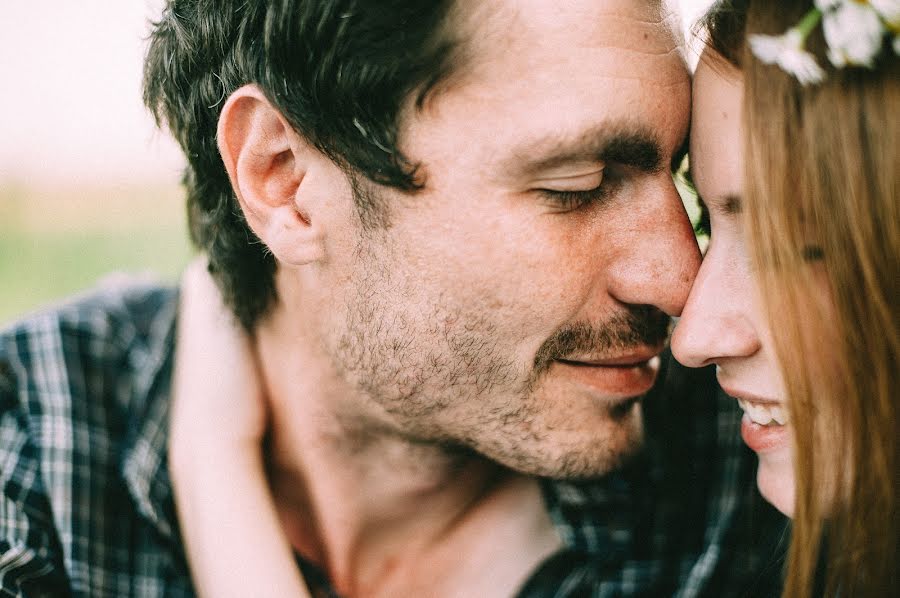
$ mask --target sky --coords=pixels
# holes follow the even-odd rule
[[[154,182],[177,181],[182,160],[174,143],[166,134],[157,131],[140,98],[141,66],[149,20],[158,14],[163,0],[33,0],[29,2],[6,2],[0,15],[0,80],[4,83],[0,99],[0,184],[38,185],[85,185]],[[709,4],[709,0],[678,0],[684,20],[690,23]]]

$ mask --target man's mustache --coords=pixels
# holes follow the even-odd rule
[[[631,349],[662,346],[667,340],[670,332],[671,319],[667,314],[651,306],[634,306],[599,325],[583,323],[568,324],[560,328],[544,342],[537,352],[534,362],[534,375],[538,375],[547,370],[554,361],[561,360],[577,361],[586,357],[595,358],[611,357]]]

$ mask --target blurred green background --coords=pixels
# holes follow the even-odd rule
[[[164,281],[175,281],[192,254],[187,237],[182,190],[176,185],[139,186],[125,185],[104,187],[40,189],[18,185],[0,185],[0,324],[6,323],[17,316],[89,287],[108,274],[118,271],[151,275]]]

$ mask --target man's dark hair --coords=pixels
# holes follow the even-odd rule
[[[243,326],[250,331],[275,301],[275,259],[247,226],[217,149],[216,132],[220,109],[229,95],[243,84],[255,83],[298,132],[358,181],[357,175],[386,186],[414,192],[421,184],[416,167],[398,150],[398,116],[413,93],[419,109],[439,82],[445,81],[458,60],[455,56],[460,46],[449,31],[451,0],[169,0],[161,19],[153,25],[144,71],[144,100],[160,125],[167,125],[188,157],[184,180],[187,193],[188,217],[192,241],[208,255],[210,270],[228,303]],[[372,193],[354,193],[362,225],[375,226],[386,222],[383,210]]]

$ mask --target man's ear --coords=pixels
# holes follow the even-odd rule
[[[220,115],[217,134],[219,150],[229,177],[247,221],[253,231],[282,264],[300,265],[321,259],[324,249],[324,241],[314,193],[304,183],[310,170],[320,164],[324,156],[295,131],[256,85],[246,85],[236,90],[227,100]]]

